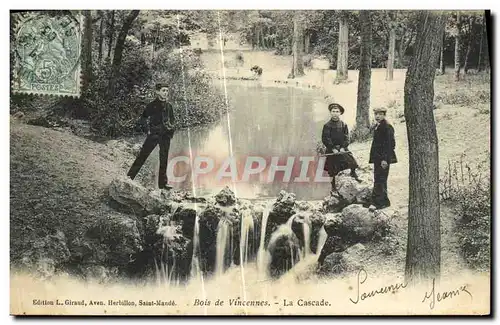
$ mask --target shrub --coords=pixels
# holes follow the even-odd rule
[[[145,56],[142,50],[130,50],[124,57],[116,83],[116,91],[113,96],[109,96],[108,89],[109,77],[111,73],[111,64],[107,62],[102,63],[99,69],[95,71],[94,78],[88,89],[87,88],[82,97],[84,105],[89,112],[90,125],[92,129],[97,135],[115,137],[132,133],[136,122],[146,103],[143,98],[139,95],[139,89],[150,86],[151,74],[151,70],[144,58]]]
[[[459,162],[449,164],[448,170],[441,181],[441,193],[442,199],[450,204],[454,212],[459,216],[456,225],[456,232],[461,253],[465,261],[474,269],[485,269],[489,268],[490,262],[490,243],[491,195],[489,168],[485,169],[488,160],[480,163],[473,168],[468,164],[464,162],[462,157]]]
[[[158,55],[153,65],[155,68],[153,75],[153,80],[164,82],[170,84],[170,94],[176,114],[179,120],[179,127],[183,128],[191,126],[209,124],[214,122],[219,119],[222,114],[226,113],[228,109],[222,92],[215,88],[211,81],[210,77],[202,68],[202,62],[192,51],[185,51],[179,52],[163,52]]]
[[[154,85],[158,82],[165,82],[170,85],[170,98],[179,121],[179,127],[183,128],[191,126],[207,124],[216,121],[219,116],[227,111],[224,99],[220,91],[212,86],[210,78],[202,69],[202,64],[198,56],[194,51],[182,52],[182,60],[180,52],[164,50],[156,54],[155,58],[150,64],[147,59],[151,54],[146,50],[129,44],[126,48],[127,52],[123,60],[117,80],[116,93],[110,98],[107,92],[111,66],[109,62],[103,62],[95,73],[93,81],[82,97],[85,106],[89,111],[91,129],[100,136],[114,137],[132,134],[136,124],[147,103],[154,99]]]

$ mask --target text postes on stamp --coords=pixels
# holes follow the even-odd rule
[[[68,96],[80,96],[80,63],[83,27],[81,15],[68,12],[47,12],[40,11],[25,13],[19,16],[14,33],[14,57],[12,90],[16,93]]]

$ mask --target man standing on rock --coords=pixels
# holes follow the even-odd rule
[[[322,141],[326,148],[326,153],[327,157],[325,167],[332,179],[332,193],[336,192],[335,176],[340,172],[347,169],[351,169],[350,175],[359,182],[359,178],[355,171],[359,167],[353,155],[348,149],[349,143],[350,143],[349,132],[347,124],[340,119],[340,115],[344,114],[344,109],[340,104],[333,103],[328,106],[330,112],[331,118],[324,126],[322,132]]]
[[[156,92],[156,98],[150,103],[146,107],[138,123],[138,127],[147,130],[147,137],[137,157],[131,167],[127,175],[133,180],[148,157],[157,145],[159,145],[159,168],[158,185],[160,189],[169,189],[172,187],[168,185],[167,168],[168,154],[171,140],[174,134],[176,122],[172,105],[167,100],[169,88],[167,84],[160,83],[155,86]]]
[[[386,119],[386,108],[376,108],[374,111],[376,123],[373,135],[373,139],[370,152],[370,156],[369,163],[374,163],[374,185],[372,193],[372,205],[370,206],[370,210],[381,209],[388,207],[391,205],[390,201],[388,197],[387,186],[390,164],[397,163],[397,158],[395,152],[395,143],[394,130],[391,124],[388,123]]]

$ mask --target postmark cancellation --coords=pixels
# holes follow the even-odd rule
[[[11,86],[14,93],[79,97],[81,88],[81,61],[83,26],[82,16],[78,13],[66,11],[35,11],[31,12],[16,13],[15,22],[11,43],[13,77]]]

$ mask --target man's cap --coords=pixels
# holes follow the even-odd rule
[[[387,112],[387,108],[383,107],[378,107],[373,109],[374,113],[385,113]]]
[[[329,104],[328,109],[331,113],[331,110],[335,108],[336,108],[337,110],[338,108],[341,113],[341,115],[344,114],[344,109],[341,105],[336,103],[331,103],[333,104]]]
[[[156,90],[160,90],[160,89],[165,87],[168,88],[170,87],[166,84],[168,83],[156,83],[155,88]]]

